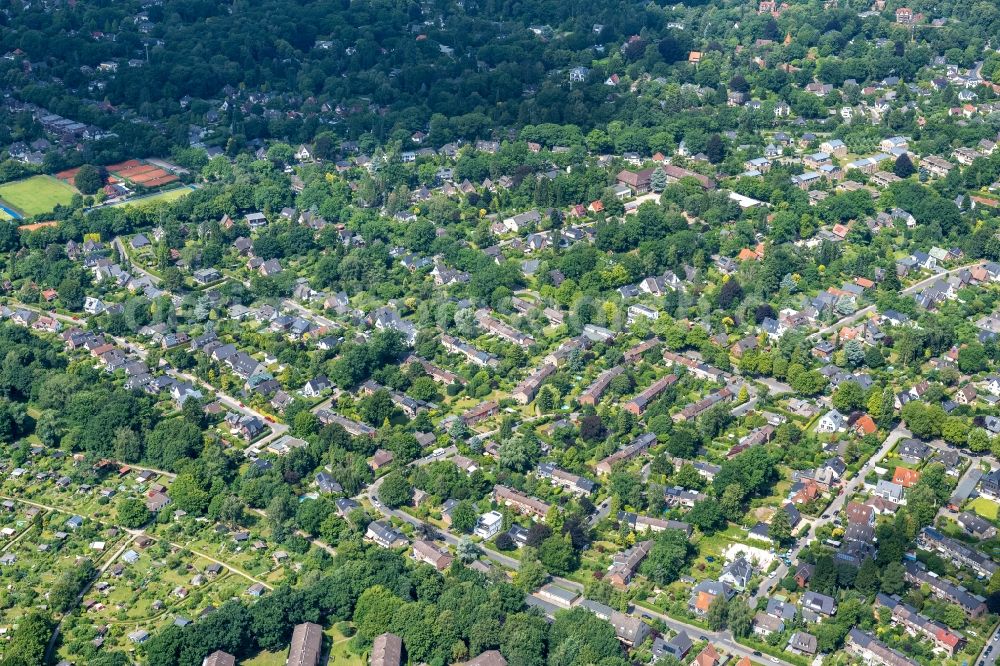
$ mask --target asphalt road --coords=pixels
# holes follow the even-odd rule
[[[122,261],[129,261],[131,266],[131,270],[133,273],[137,273],[149,279],[153,285],[158,285],[162,280],[157,276],[147,271],[137,264],[132,262],[127,252],[124,247],[120,237],[115,237],[113,243]]]
[[[986,645],[977,662],[975,662],[975,666],[994,666],[1000,651],[1000,625],[998,625]]]
[[[892,449],[899,439],[911,437],[911,433],[899,424],[888,436],[879,450],[874,454],[869,459],[840,491],[820,517],[812,521],[806,535],[800,538],[792,549],[789,560],[794,563],[802,549],[814,540],[817,531],[834,520],[843,508],[848,499],[856,492],[863,483],[865,477]],[[759,599],[766,597],[782,578],[788,574],[790,568],[782,561],[776,570],[761,583],[750,601],[750,606],[755,607]]]
[[[875,305],[870,305],[810,335],[809,340],[817,340],[833,332],[837,331],[844,326],[850,325],[876,311]],[[973,262],[941,272],[918,282],[902,290],[902,295],[910,295],[939,280],[961,271],[982,264],[983,260]]]
[[[661,613],[643,608],[632,607],[630,614],[634,616],[659,619],[669,628],[676,632],[685,631],[695,640],[710,640],[713,644],[738,657],[745,656],[761,664],[777,664],[781,666],[792,666],[786,662],[769,656],[756,657],[752,650],[738,644],[729,632],[714,632],[681,622]],[[429,536],[444,542],[451,546],[457,546],[461,539],[448,531],[426,523],[405,512],[388,508],[377,499],[379,488],[384,477],[380,477],[360,497],[366,497],[383,516],[396,518],[409,523]],[[486,558],[509,569],[518,570],[520,561],[478,544],[480,550]],[[526,597],[528,605],[539,607],[549,616],[559,609],[533,594]],[[554,576],[551,581],[561,587],[582,593],[584,587],[577,582]],[[606,500],[598,506],[598,515],[606,515],[610,507],[610,500]],[[418,465],[427,463],[429,456],[410,463]]]

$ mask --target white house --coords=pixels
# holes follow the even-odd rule
[[[474,533],[484,539],[491,538],[500,532],[502,526],[503,518],[502,514],[496,511],[490,511],[480,516],[474,529]]]
[[[817,432],[824,433],[833,433],[846,430],[847,420],[838,410],[833,409],[819,419],[817,426]]]

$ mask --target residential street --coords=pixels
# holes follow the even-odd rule
[[[155,285],[159,285],[161,279],[155,275],[147,271],[137,264],[132,262],[122,242],[120,237],[115,237],[112,242],[122,261],[128,261],[131,267],[131,271],[147,278]]]
[[[761,664],[774,663],[784,666],[792,666],[776,658],[754,656],[753,651],[736,643],[730,632],[712,632],[682,622],[660,613],[645,608],[633,607],[630,614],[634,616],[661,619],[672,631],[686,631],[695,641],[704,635],[716,645],[739,657],[745,656]],[[396,518],[412,525],[428,534],[428,538],[436,538],[455,548],[462,540],[448,531],[426,523],[401,510],[390,509],[376,499],[381,482],[386,477],[381,477],[369,486],[357,499],[367,498],[383,516]],[[520,564],[518,560],[478,544],[479,549],[489,560],[510,569],[517,570]],[[549,615],[558,609],[533,594],[526,598],[529,605],[538,606]],[[561,587],[582,593],[584,587],[577,582],[554,576],[551,581]],[[597,506],[599,510],[591,520],[591,526],[607,515],[611,501],[607,499]],[[424,458],[410,464],[425,464],[430,461]]]
[[[319,325],[334,329],[343,329],[342,325],[322,315],[318,314],[299,303],[291,299],[285,299],[280,303],[284,308],[295,310],[301,317]]]
[[[876,311],[876,305],[869,305],[810,335],[809,339],[815,341],[837,331],[844,326],[850,325]],[[941,272],[920,281],[902,290],[902,295],[910,295],[936,282],[953,274],[982,264],[983,260],[973,262]]]
[[[892,431],[878,450],[840,491],[820,517],[812,521],[806,535],[800,538],[792,549],[789,559],[794,565],[802,549],[814,540],[818,529],[834,520],[842,510],[846,502],[862,485],[865,477],[892,449],[900,439],[911,437],[911,433],[900,424]],[[762,582],[750,601],[751,608],[755,606],[759,599],[766,597],[777,584],[789,571],[789,567],[782,561],[776,570]]]

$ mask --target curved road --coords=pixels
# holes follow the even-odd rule
[[[902,290],[902,295],[910,295],[925,287],[929,286],[939,280],[944,279],[953,274],[983,264],[987,260],[978,260],[973,262],[941,272],[920,281]],[[838,331],[841,327],[849,325],[874,312],[876,305],[870,305],[808,336],[808,340],[817,340],[833,332]]]
[[[814,540],[818,529],[834,520],[843,508],[848,498],[852,496],[863,483],[865,477],[892,449],[900,439],[908,438],[913,435],[900,424],[889,435],[878,451],[870,457],[834,499],[818,519],[813,520],[806,535],[798,539],[789,557],[789,561],[795,562],[802,549]],[[756,607],[758,600],[767,595],[789,571],[789,566],[781,562],[776,570],[761,583],[750,601],[751,607]]]

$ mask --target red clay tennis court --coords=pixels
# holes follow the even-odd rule
[[[69,169],[56,173],[55,176],[56,178],[65,182],[75,187],[75,176],[79,171],[79,167],[75,168]]]
[[[172,174],[168,174],[140,183],[144,186],[149,188],[158,187],[179,180],[178,176]]]
[[[168,184],[179,180],[178,176],[169,172],[158,166],[152,165],[138,159],[133,159],[107,166],[106,171],[110,174],[107,182],[112,183],[127,181],[148,188],[153,188]],[[75,186],[75,177],[79,170],[79,168],[68,169],[55,174],[56,178]]]
[[[110,172],[116,172],[133,167],[140,166],[145,164],[139,160],[135,159],[131,159],[123,162],[107,166],[106,170]]]
[[[146,185],[150,182],[171,175],[163,171],[158,169],[156,170],[147,172],[132,176],[129,179],[136,183]]]
[[[151,172],[161,171],[159,168],[151,165],[141,165],[139,166],[133,167],[117,171],[116,174],[124,178],[135,180],[140,176]]]

